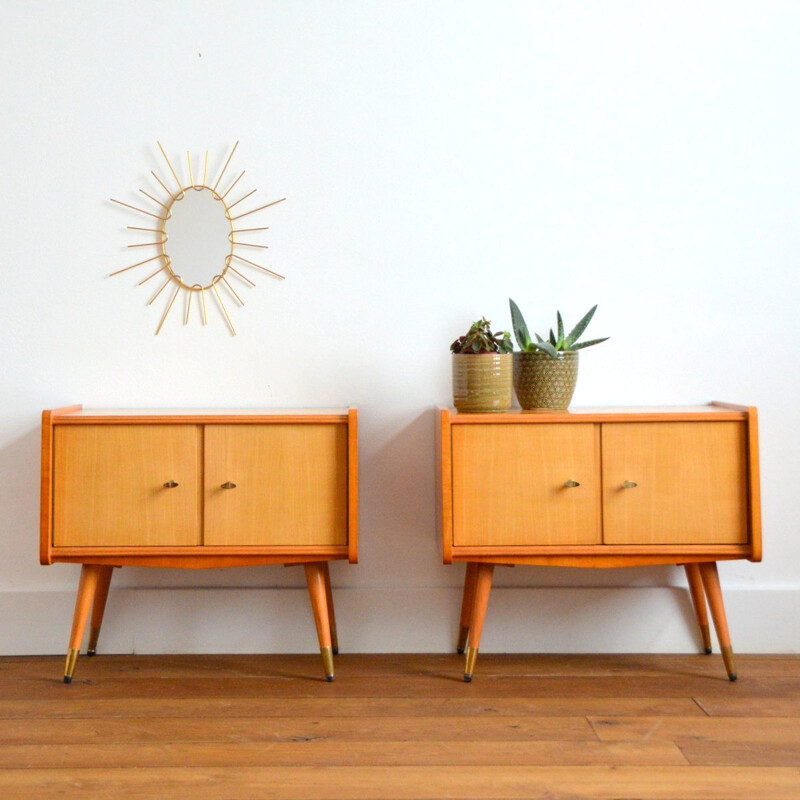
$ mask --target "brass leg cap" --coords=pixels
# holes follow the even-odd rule
[[[464,675],[464,680],[467,682],[471,682],[478,653],[478,648],[467,647],[466,652],[466,663]]]
[[[469,626],[461,626],[459,632],[457,647],[457,653],[462,654],[464,653],[468,638],[469,630]]]
[[[325,674],[327,681],[332,682],[334,678],[333,651],[331,647],[324,647],[320,649]]]
[[[64,676],[64,683],[71,683],[74,671],[79,653],[79,649],[69,649],[67,655]]]
[[[725,667],[727,671],[730,681],[733,682],[737,680],[737,676],[733,654],[732,647],[730,646],[721,646],[721,652]]]
[[[87,649],[87,656],[92,656],[96,655],[96,650],[100,632],[100,628],[91,627],[90,631]]]
[[[712,654],[712,648],[709,628],[708,623],[704,625],[699,625],[700,634],[705,654]]]

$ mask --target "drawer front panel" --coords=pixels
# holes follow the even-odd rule
[[[347,545],[347,426],[342,424],[256,424],[252,425],[205,425],[205,485],[204,544],[209,545],[251,545],[276,546]],[[234,484],[235,488],[222,489],[222,484]]]
[[[602,427],[604,514],[604,542],[608,544],[745,544],[748,539],[747,516],[746,439],[745,423],[738,422],[666,422],[662,423],[605,423]],[[636,483],[636,487],[624,488],[626,482]]]
[[[54,427],[53,545],[66,547],[185,546],[201,544],[200,513],[200,427],[193,425],[76,425]],[[165,489],[164,484],[171,481],[179,485]]]
[[[592,545],[601,543],[599,426],[591,424],[487,424],[452,425],[453,508],[454,546]],[[569,480],[581,484],[571,488],[565,485]]]

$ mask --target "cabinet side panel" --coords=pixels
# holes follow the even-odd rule
[[[604,543],[609,544],[745,544],[748,540],[748,518],[745,422],[720,422],[606,423],[602,429],[604,505]]]
[[[592,545],[601,543],[600,482],[596,428],[593,424],[546,425],[514,424],[496,425],[488,424],[452,425],[453,510],[454,546]]]
[[[346,545],[348,514],[348,430],[347,424],[288,424],[264,425],[207,425],[205,433],[205,523],[204,541],[206,545]],[[234,484],[235,488],[222,488],[223,484]]]
[[[748,498],[751,550],[751,561],[762,561],[761,505],[760,490],[759,447],[757,409],[751,406],[748,410],[748,446],[747,450],[748,468]]]
[[[356,408],[350,408],[348,412],[348,434],[347,438],[348,446],[347,456],[348,460],[348,471],[347,475],[348,485],[348,525],[347,538],[349,563],[358,563],[358,532],[359,514],[358,510],[359,494],[359,466],[358,443],[358,414]]]
[[[52,475],[53,465],[51,412],[47,410],[42,413],[41,444],[40,504],[40,564],[51,564],[52,520]]]
[[[198,479],[199,441],[196,425],[99,425],[63,426],[56,424],[54,428],[53,489],[54,547],[187,546],[201,544],[197,498],[199,491]],[[176,482],[175,488],[165,488],[167,482]]]
[[[40,486],[40,564],[47,565],[52,563],[53,525],[53,426],[55,417],[62,417],[81,411],[82,406],[78,404],[49,410],[42,411],[41,444]]]
[[[451,455],[451,428],[450,412],[446,409],[438,409],[436,414],[435,425],[436,442],[435,446],[436,462],[436,511],[437,529],[442,542],[443,562],[447,564],[452,563],[453,528],[452,521],[452,478]]]

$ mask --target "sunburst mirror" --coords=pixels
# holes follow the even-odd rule
[[[254,236],[268,230],[268,226],[250,227],[242,220],[286,200],[282,198],[245,210],[240,204],[258,191],[254,188],[230,202],[229,197],[244,175],[244,170],[222,192],[221,183],[238,146],[237,140],[225,161],[213,186],[208,183],[208,150],[202,162],[202,182],[198,182],[200,162],[193,166],[191,152],[186,153],[188,183],[180,178],[160,142],[156,142],[172,177],[164,181],[152,170],[151,175],[160,188],[151,190],[162,195],[162,200],[142,188],[138,191],[156,205],[149,210],[111,198],[112,202],[152,219],[148,226],[128,226],[137,236],[146,235],[151,241],[131,243],[128,248],[154,248],[156,254],[112,272],[111,276],[149,265],[159,267],[137,283],[139,287],[159,275],[163,281],[147,303],[151,306],[168,286],[171,290],[163,295],[166,305],[155,332],[159,334],[179,295],[184,294],[183,325],[189,324],[194,298],[202,324],[208,323],[207,294],[218,307],[232,335],[237,334],[222,295],[232,304],[245,305],[234,284],[239,281],[239,288],[256,286],[251,278],[257,271],[283,281],[283,275],[245,256],[268,247],[253,240]]]

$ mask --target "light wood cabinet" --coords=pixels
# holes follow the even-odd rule
[[[347,428],[341,425],[311,424],[289,424],[285,425],[205,425],[205,491],[204,543],[211,545],[260,545],[347,546]],[[223,489],[227,482],[235,483],[234,487]]]
[[[277,564],[304,565],[326,676],[333,680],[333,654],[338,650],[328,561],[342,559],[357,563],[358,484],[357,409],[281,411],[89,411],[77,406],[43,412],[40,557],[42,563],[70,562],[83,564],[64,679],[70,683],[90,613],[89,656],[95,652],[113,568],[124,566],[196,568]]]
[[[755,408],[713,404],[699,407],[651,409],[590,409],[548,414],[513,412],[494,414],[463,414],[440,408],[437,423],[437,497],[445,563],[467,561],[458,650],[467,650],[466,680],[472,678],[495,565],[538,565],[603,568],[652,564],[684,564],[706,652],[710,652],[706,599],[711,609],[729,676],[736,679],[716,566],[721,559],[761,560],[757,419]]]
[[[746,421],[699,422],[602,423],[603,479],[603,542],[609,544],[729,544],[746,545],[748,541],[748,523]],[[635,487],[624,488],[633,481]]]
[[[199,484],[202,468],[202,427],[193,425],[171,426],[149,425],[83,425],[79,426],[58,426],[54,429],[53,514],[53,547],[190,546],[203,544]]]
[[[599,430],[594,425],[538,426],[484,425],[454,425],[452,431],[453,546],[514,546],[533,542],[545,545],[596,544],[601,542],[601,483]],[[569,480],[578,485],[567,487]]]

